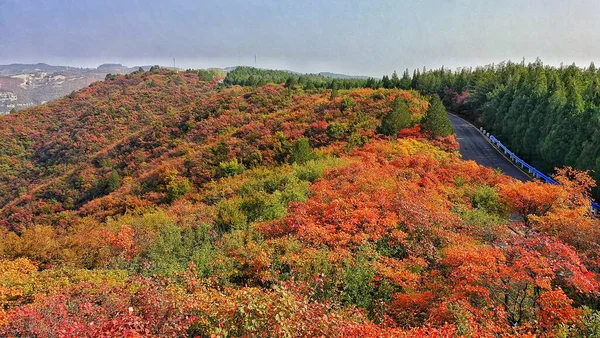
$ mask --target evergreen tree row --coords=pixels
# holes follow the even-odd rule
[[[596,181],[600,181],[600,73],[593,63],[582,69],[573,64],[569,66],[553,67],[545,65],[538,59],[531,64],[509,62],[472,69],[468,68],[451,71],[443,69],[419,72],[415,72],[411,79],[411,88],[426,94],[438,94],[443,100],[448,109],[464,116],[477,124],[482,125],[516,153],[541,170],[547,172],[552,172],[555,167],[568,166],[583,170],[593,170],[592,174]]]
[[[381,81],[372,78],[366,79],[340,79],[332,78],[317,74],[298,74],[287,71],[277,70],[268,70],[249,67],[238,67],[227,73],[224,82],[229,85],[258,86],[262,86],[271,83],[285,83],[286,87],[289,88],[296,86],[306,90],[321,89],[335,89],[372,88],[382,88]]]

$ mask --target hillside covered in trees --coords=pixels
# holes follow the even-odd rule
[[[593,63],[583,69],[572,65],[558,68],[544,65],[540,60],[528,64],[507,62],[478,68],[462,68],[455,71],[446,69],[404,71],[401,77],[396,73],[381,79],[355,80],[334,80],[311,75],[290,75],[289,73],[248,68],[229,74],[226,80],[230,83],[249,85],[258,85],[272,82],[298,86],[306,89],[325,88],[335,90],[339,88],[397,88],[407,90],[415,90],[424,95],[439,95],[448,109],[463,116],[492,133],[517,154],[544,172],[553,173],[555,169],[566,165],[581,170],[588,170],[596,182],[600,182],[600,73]],[[594,189],[594,198],[600,198],[600,190]]]
[[[231,85],[256,86],[260,86],[272,83],[285,83],[286,88],[297,86],[310,90],[327,88],[331,89],[335,87],[348,89],[355,88],[377,88],[378,81],[372,78],[353,78],[349,76],[345,78],[335,77],[333,73],[313,74],[300,74],[282,70],[278,70],[260,69],[252,67],[238,67],[228,72],[224,80],[225,83]],[[325,75],[332,74],[329,76]]]
[[[599,221],[589,215],[589,191],[595,184],[587,174],[567,168],[557,171],[558,186],[519,181],[461,159],[440,98],[394,87],[407,77],[377,80],[316,79],[278,78],[263,82],[229,74],[223,84],[209,72],[176,72],[155,68],[146,72],[111,77],[54,102],[0,118],[0,336],[7,337],[309,337],[592,336],[600,333]],[[478,93],[462,94],[470,86],[456,87],[460,73],[451,89],[474,100]],[[437,85],[422,93],[441,93]],[[524,66],[506,65],[518,74]],[[513,214],[523,221],[510,221]],[[484,74],[505,74],[495,70]]]

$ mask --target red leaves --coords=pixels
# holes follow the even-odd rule
[[[549,275],[548,271],[552,271],[554,282],[559,284],[564,288],[571,288],[582,294],[598,294],[600,286],[596,275],[592,273],[587,269],[579,255],[573,248],[566,244],[555,238],[542,235],[537,235],[519,239],[515,239],[507,243],[507,250],[511,251],[516,249],[508,249],[511,248],[522,248],[530,254],[524,254],[521,252],[513,254],[523,260],[532,261],[531,253],[534,253],[545,260],[546,272]],[[547,290],[551,287],[546,286]],[[531,262],[526,263],[531,265]]]
[[[564,325],[572,322],[576,319],[577,311],[571,306],[572,302],[561,289],[557,289],[543,293],[540,297],[539,304],[540,309],[538,313],[541,326],[549,330],[554,328],[559,325]]]
[[[291,205],[289,217],[272,225],[262,225],[261,229],[272,236],[281,235],[287,232],[295,234],[298,238],[315,246],[326,245],[333,247],[355,247],[363,243],[379,241],[382,237],[396,232],[398,224],[404,224],[410,229],[416,226],[428,227],[435,223],[453,222],[453,216],[447,211],[445,201],[436,194],[440,184],[429,184],[429,179],[434,180],[436,175],[435,170],[440,164],[436,159],[426,155],[418,155],[395,158],[390,163],[385,159],[390,153],[414,151],[401,146],[408,147],[410,143],[403,144],[396,149],[386,148],[387,141],[379,141],[371,144],[349,164],[343,168],[333,170],[325,178],[314,183],[312,187],[313,195],[306,203],[298,203]],[[422,178],[414,177],[413,167],[423,174]]]
[[[511,332],[526,333],[528,324],[542,319],[551,324],[546,329],[559,322],[573,320],[573,309],[561,296],[554,297],[558,286],[587,295],[598,292],[597,275],[587,269],[578,253],[558,239],[541,235],[532,227],[525,236],[512,232],[510,236],[493,237],[497,242],[479,243],[460,230],[466,226],[448,210],[455,205],[448,201],[461,191],[450,184],[458,174],[464,177],[463,184],[500,186],[500,197],[515,210],[533,220],[535,215],[546,215],[557,210],[570,210],[564,205],[573,206],[563,187],[550,186],[535,182],[513,182],[488,170],[447,157],[435,156],[413,140],[400,140],[393,144],[375,141],[355,152],[347,166],[333,170],[311,187],[313,193],[307,202],[293,204],[285,220],[261,225],[260,229],[271,237],[291,235],[302,242],[316,248],[325,245],[337,251],[354,250],[363,245],[384,245],[402,249],[406,258],[381,257],[371,264],[375,270],[374,285],[387,282],[402,290],[395,293],[386,313],[398,324],[403,326],[440,325],[461,315],[471,333],[482,336]],[[562,305],[564,309],[557,319],[536,310],[542,302],[548,302],[547,307]],[[356,326],[355,330],[376,336],[382,332],[367,327]],[[510,327],[522,325],[517,331]]]
[[[321,120],[311,123],[305,132],[304,135],[309,138],[310,144],[315,147],[321,147],[327,144],[331,141],[329,137],[326,132],[328,124],[325,120]]]
[[[528,222],[530,215],[539,216],[544,215],[556,205],[564,201],[566,195],[563,189],[559,186],[548,184],[541,184],[538,182],[524,182],[515,181],[501,187],[501,194],[503,199],[511,211],[524,218]]]
[[[596,183],[587,171],[579,171],[569,167],[565,167],[563,168],[556,168],[556,175],[553,176],[556,181],[567,191],[573,203],[579,203],[587,205],[589,201],[589,195],[592,188],[596,187]]]
[[[136,245],[134,238],[135,233],[133,228],[129,225],[124,225],[115,233],[108,230],[105,234],[104,240],[115,253],[115,255],[124,258],[125,260],[129,260],[133,258],[137,252]]]
[[[398,137],[401,138],[412,138],[421,139],[425,136],[421,133],[421,129],[419,124],[417,124],[410,128],[401,129],[398,133]]]
[[[178,295],[158,283],[143,279],[132,279],[128,286],[111,288],[92,285],[80,285],[57,295],[41,298],[37,304],[21,307],[8,313],[9,324],[0,328],[0,335],[11,336],[34,335],[44,337],[79,337],[83,336],[102,337],[113,337],[117,336],[128,337],[173,336],[184,334],[195,317],[184,313],[186,304]]]
[[[514,182],[502,185],[500,190],[502,198],[513,212],[524,218],[527,232],[533,230],[557,237],[563,242],[574,247],[585,260],[588,268],[597,266],[598,249],[600,232],[597,220],[591,217],[589,209],[589,190],[594,184],[588,174],[584,172],[575,171],[570,168],[557,170],[556,180],[562,185],[555,185],[530,182]]]
[[[446,265],[452,268],[449,273],[450,278],[454,283],[454,290],[458,297],[470,298],[472,294],[491,302],[490,293],[488,286],[497,282],[499,278],[504,276],[501,271],[502,267],[505,263],[505,257],[501,250],[494,248],[471,244],[461,243],[461,245],[454,246],[447,248],[444,252],[445,258],[441,261]]]
[[[450,136],[442,137],[438,137],[432,140],[432,144],[437,146],[441,148],[442,149],[450,151],[458,151],[460,147],[460,146],[456,139],[454,135],[448,135]]]

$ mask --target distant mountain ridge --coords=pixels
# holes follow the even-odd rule
[[[44,72],[49,73],[61,72],[84,73],[106,73],[111,72],[122,74],[129,73],[138,70],[141,66],[128,67],[121,64],[102,64],[96,68],[74,67],[71,66],[51,65],[45,63],[27,64],[16,63],[14,64],[0,65],[0,76],[5,76],[16,75],[26,73]],[[145,70],[148,70],[152,66],[146,65],[141,67]]]
[[[75,72],[77,73],[82,72],[89,71],[92,69],[85,68],[81,68],[66,66],[57,66],[49,65],[45,63],[29,64],[21,64],[17,63],[17,64],[0,65],[0,75],[5,76],[15,75],[20,74],[26,73],[43,72]]]
[[[337,73],[328,72],[310,73],[306,73],[298,72],[290,70],[280,70],[280,71],[298,75],[318,75],[329,78],[340,79],[365,79],[373,78],[369,76],[359,75],[352,75]],[[226,73],[234,70],[240,67],[249,67],[247,66],[233,66],[229,67],[221,68]],[[268,70],[272,70],[267,68],[251,67],[254,68]]]
[[[342,79],[365,79],[373,78],[369,76],[357,75],[349,75],[336,73],[326,72],[320,72],[319,75],[329,78]]]
[[[128,67],[121,64],[103,64],[95,68],[90,68],[50,65],[45,63],[27,64],[14,63],[16,64],[0,65],[0,114],[3,114],[38,105],[61,97],[87,86],[96,81],[103,80],[107,74],[127,74],[138,70],[140,66]],[[149,70],[151,66],[141,66],[145,70]]]

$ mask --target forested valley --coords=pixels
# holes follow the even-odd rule
[[[345,80],[242,69],[230,72],[224,80],[218,70],[177,72],[154,67],[149,71],[110,77],[59,100],[0,118],[0,337],[307,337],[592,336],[600,333],[599,221],[590,215],[588,197],[595,183],[586,173],[565,168],[554,175],[561,185],[517,181],[493,170],[459,158],[458,147],[439,95],[457,111],[485,121],[501,121],[506,104],[508,114],[517,114],[517,103],[533,107],[532,116],[552,115],[557,120],[580,108],[579,120],[593,115],[594,101],[583,85],[592,79],[592,70],[562,69],[507,64],[496,67],[455,73],[441,70],[381,80]],[[510,132],[528,132],[516,122]],[[518,87],[532,94],[515,95]]]

